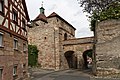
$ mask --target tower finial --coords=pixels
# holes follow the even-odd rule
[[[43,2],[44,4],[43,0],[41,6],[40,10],[40,14],[44,14],[44,10],[45,10],[43,7]]]
[[[42,1],[41,7],[43,7],[43,3],[45,2]]]

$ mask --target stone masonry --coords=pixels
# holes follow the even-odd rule
[[[28,63],[27,60],[28,60],[27,51],[25,53],[23,50],[23,45],[20,44],[27,43],[26,41],[19,38],[17,38],[19,42],[18,45],[18,50],[13,49],[13,41],[15,36],[12,35],[1,30],[0,31],[1,32],[5,33],[4,34],[4,42],[3,47],[0,47],[0,68],[4,69],[3,80],[9,80],[7,79],[12,80],[16,77],[16,79],[23,79],[28,80],[24,78],[28,77],[27,76],[28,71],[27,70],[28,66],[27,68],[28,65],[26,64]],[[15,76],[13,76],[13,67],[16,66],[17,66],[17,75]],[[26,48],[27,50],[27,47]]]
[[[37,45],[37,46],[39,50],[39,56],[38,61],[42,68],[49,69],[59,68],[59,56],[61,47],[59,46],[62,44],[60,44],[63,39],[64,35],[63,34],[65,33],[64,29],[62,32],[62,29],[63,29],[61,25],[65,24],[66,27],[68,25],[66,24],[59,19],[60,18],[54,17],[52,18],[48,18],[48,23],[46,23],[42,21],[38,20],[40,21],[36,21],[36,23],[40,26],[35,26],[29,29],[29,39],[28,39],[30,44],[32,44]],[[71,32],[72,28],[70,27],[71,29],[68,28],[69,32]],[[68,35],[72,36],[71,34],[67,32]],[[60,36],[62,35],[62,39]],[[73,31],[74,33],[74,28]],[[60,26],[61,28],[59,28]],[[61,30],[61,34],[60,32]]]
[[[28,52],[27,47],[28,43],[27,36],[27,27],[28,27],[27,23],[30,21],[25,0],[0,0],[0,80],[28,80]]]
[[[93,48],[93,42],[94,40],[93,39],[95,38],[91,37],[85,37],[83,38],[79,38],[71,39],[63,41],[63,52],[64,50],[63,55],[63,59],[64,57],[63,61],[64,63],[63,64],[64,68],[68,68],[68,65],[65,65],[68,63],[64,61],[66,61],[66,60],[64,56],[65,53],[69,51],[73,51],[75,56],[77,59],[77,66],[76,67],[80,69],[83,69],[84,67],[83,63],[84,65],[83,54],[86,50],[94,49]]]
[[[28,37],[29,43],[30,44],[37,45],[39,52],[38,61],[41,66],[41,68],[46,69],[52,69],[56,70],[73,68],[77,68],[81,69],[85,66],[84,65],[83,53],[88,50],[92,50],[94,46],[93,47],[94,41],[94,37],[79,38],[75,38],[75,28],[70,24],[54,12],[52,14],[47,17],[44,14],[44,17],[41,13],[34,21],[33,19],[32,25],[29,29]],[[120,49],[119,50],[120,46],[120,21],[118,20],[107,20],[99,23],[95,30],[95,50],[95,54],[93,54],[94,59],[93,66],[94,71],[97,70],[97,73],[103,74],[118,73],[119,73],[120,65],[120,53],[119,55]]]
[[[120,20],[105,20],[107,21],[103,21],[97,24],[99,25],[96,28],[96,42],[97,40],[96,47],[96,59],[97,63],[96,64],[97,70],[98,72],[102,70],[104,71],[105,70],[107,71],[106,74],[111,73],[119,73],[120,67]]]
[[[69,68],[68,65],[67,61],[65,57],[65,53],[70,51],[74,52],[71,56],[75,55],[76,53],[81,55],[80,56],[81,59],[78,59],[78,61],[76,63],[80,64],[79,63],[82,58],[82,53],[83,52],[88,49],[92,49],[93,38],[77,39],[75,37],[75,28],[65,20],[64,19],[54,12],[50,15],[47,18],[44,13],[44,9],[42,6],[40,9],[40,14],[33,20],[30,28],[29,29],[28,34],[28,38],[29,44],[36,45],[39,51],[38,58],[38,62],[41,66],[41,68],[46,69],[55,69],[53,70],[67,69]],[[69,56],[72,53],[68,53]],[[78,68],[78,64],[76,67]],[[69,48],[70,46],[71,48],[71,49]],[[80,65],[79,69],[81,67]],[[73,48],[76,47],[75,49]],[[66,44],[67,42],[67,46]],[[80,51],[81,49],[82,51]]]

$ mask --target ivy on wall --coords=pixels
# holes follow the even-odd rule
[[[32,67],[39,65],[38,64],[38,52],[39,52],[37,48],[37,46],[33,45],[28,45],[28,65]]]

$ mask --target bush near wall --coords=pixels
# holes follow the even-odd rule
[[[38,57],[38,52],[39,52],[36,45],[28,45],[28,65],[32,67],[33,67],[37,66],[38,62],[38,59],[37,61]]]

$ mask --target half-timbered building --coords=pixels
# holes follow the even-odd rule
[[[27,70],[28,63],[27,46],[27,24],[29,20],[29,16],[28,14],[26,5],[25,0],[0,0],[0,80],[26,80],[28,71]]]

